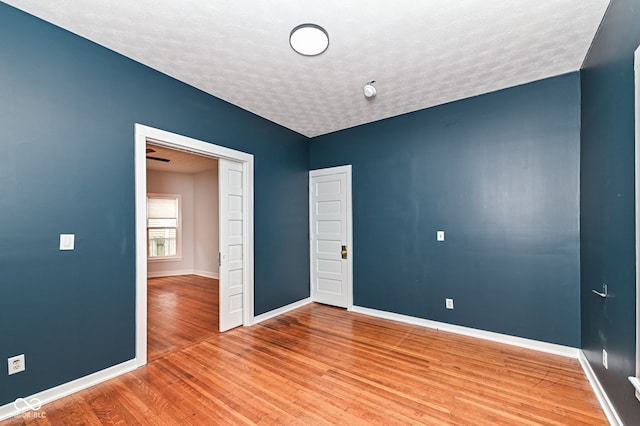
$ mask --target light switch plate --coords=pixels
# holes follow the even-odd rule
[[[442,231],[437,231],[437,241],[444,241],[445,239],[445,235],[444,231],[440,230]]]
[[[60,234],[60,250],[74,250],[74,246],[75,234]]]

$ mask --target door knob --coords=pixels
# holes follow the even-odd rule
[[[342,245],[341,251],[341,255],[342,259],[347,259],[347,247],[346,245]]]

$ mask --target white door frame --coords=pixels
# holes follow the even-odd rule
[[[253,155],[143,125],[136,123],[134,149],[135,177],[136,279],[136,355],[135,360],[137,368],[147,363],[147,253],[146,230],[146,146],[147,140],[155,145],[210,157],[226,159],[243,164],[245,177],[244,182],[246,195],[243,199],[243,257],[245,261],[244,265],[243,314],[243,326],[253,325],[254,321],[254,171],[254,160]]]
[[[635,279],[636,283],[636,370],[635,377],[629,377],[635,388],[635,395],[640,401],[640,300],[640,47],[638,47],[634,54],[634,87],[635,109],[635,219],[636,275]]]
[[[312,211],[313,207],[312,196],[312,178],[314,177],[339,173],[346,173],[346,197],[347,231],[346,242],[348,249],[349,262],[347,262],[347,306],[347,311],[353,311],[353,257],[354,249],[353,245],[352,206],[352,165],[344,165],[335,167],[312,170],[309,173],[309,221],[310,251],[310,296],[313,297],[313,283],[314,279],[313,272],[314,262],[311,236],[313,235],[313,228]]]

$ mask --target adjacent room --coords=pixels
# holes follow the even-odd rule
[[[234,2],[6,0],[0,3],[0,177],[2,183],[0,257],[0,359],[8,368],[0,373],[0,424],[398,424],[640,424],[640,383],[638,253],[640,134],[640,0],[448,1],[249,1]]]
[[[219,283],[218,250],[219,246],[218,223],[218,163],[216,159],[169,149],[148,143],[145,147],[146,159],[147,214],[147,236],[148,240],[147,259],[147,306],[148,318],[147,325],[148,361],[152,360],[163,354],[186,347],[219,333]]]

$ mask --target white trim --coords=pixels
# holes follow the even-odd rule
[[[610,424],[614,426],[623,425],[622,421],[618,415],[614,407],[600,383],[584,354],[583,351],[579,351],[578,359],[587,378]]]
[[[640,47],[638,47],[634,54],[634,85],[635,107],[635,209],[635,237],[636,275],[635,280],[636,286],[636,370],[635,372],[636,378],[640,377],[640,260],[639,262],[640,254]],[[635,394],[636,398],[640,401],[640,391],[636,389]]]
[[[347,291],[348,293],[346,310],[353,311],[353,302],[354,298],[353,291],[353,261],[355,250],[353,244],[353,225],[352,202],[352,165],[339,166],[328,168],[312,170],[309,173],[309,181],[308,185],[309,189],[309,236],[314,235],[312,228],[312,195],[311,191],[312,187],[312,178],[320,176],[342,173],[346,173],[346,204],[347,226],[347,246],[349,249],[349,260],[347,263],[347,276],[348,282]],[[309,245],[309,250],[310,257],[309,261],[310,269],[310,294],[313,298],[313,250],[311,246],[313,242],[310,237]]]
[[[38,398],[43,405],[87,388],[108,380],[136,369],[137,365],[134,359],[122,363],[66,383],[40,392],[29,396],[22,396],[25,400],[29,401],[33,398]],[[13,402],[0,407],[0,421],[8,419],[24,412],[16,409]],[[46,412],[46,406],[39,410]]]
[[[257,324],[261,322],[278,316],[306,305],[312,303],[311,298],[306,298],[301,300],[271,311],[259,315],[254,318],[254,324]]]
[[[151,258],[147,258],[147,262],[151,263],[155,263],[176,262],[180,262],[183,260],[183,256],[175,256],[173,257],[163,257]]]
[[[508,335],[434,321],[410,316],[362,307],[354,306],[353,312],[380,318],[391,320],[438,330],[496,342],[520,347],[552,354],[576,359],[580,350],[576,348]]]
[[[139,367],[147,364],[147,253],[146,246],[147,242],[146,227],[146,196],[147,192],[146,177],[146,129],[135,123],[134,152],[135,186],[135,227],[136,233],[135,237],[136,247],[135,251],[136,263],[136,348],[135,356],[136,366]]]
[[[219,279],[219,275],[218,273],[201,270],[175,270],[171,271],[164,271],[148,272],[147,277],[150,278],[154,278],[169,277],[187,275],[195,275],[207,278]]]
[[[219,273],[206,271],[202,270],[195,270],[194,269],[193,274],[201,277],[216,279],[219,279]]]
[[[136,366],[146,365],[147,359],[147,270],[146,247],[146,144],[148,140],[156,145],[206,156],[238,162],[242,164],[244,169],[245,200],[243,224],[244,224],[243,235],[245,240],[243,246],[244,272],[243,307],[243,325],[248,326],[253,324],[254,318],[254,155],[209,143],[136,123],[134,149],[136,214],[135,212],[136,241]]]
[[[353,306],[353,312],[367,315],[435,329],[511,345],[552,354],[573,358],[578,360],[610,424],[616,426],[623,424],[614,407],[593,371],[582,350],[575,348],[507,335],[454,325],[383,311],[363,307]]]
[[[150,278],[154,278],[169,277],[187,275],[199,275],[193,270],[171,270],[167,271],[164,271],[148,272],[147,277]]]

